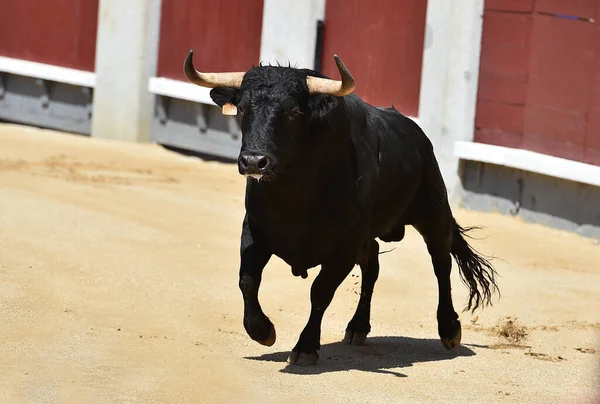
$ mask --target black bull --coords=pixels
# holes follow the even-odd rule
[[[489,304],[492,294],[497,290],[494,268],[470,247],[463,236],[469,230],[458,225],[452,215],[445,186],[430,141],[417,124],[394,109],[375,108],[351,93],[354,87],[353,78],[336,56],[343,82],[330,80],[313,70],[276,66],[257,66],[244,73],[210,74],[194,70],[191,51],[184,65],[187,77],[196,84],[212,88],[211,96],[215,104],[241,112],[242,146],[238,164],[240,173],[247,176],[246,197],[246,213],[242,229],[239,283],[244,303],[244,326],[251,339],[268,346],[275,343],[275,329],[257,299],[263,270],[273,253],[291,266],[293,274],[305,278],[309,269],[321,264],[321,270],[312,285],[310,317],[289,358],[289,363],[312,364],[317,362],[322,318],[338,287],[357,263],[362,271],[361,295],[355,314],[348,324],[344,340],[351,344],[362,344],[370,330],[371,297],[379,271],[377,238],[385,242],[403,240],[406,225],[411,225],[422,235],[431,258],[439,289],[439,302],[437,310],[438,333],[444,346],[450,350],[461,342],[461,326],[452,303],[450,277],[453,256],[470,294],[466,310]]]

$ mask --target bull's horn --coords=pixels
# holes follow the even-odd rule
[[[342,79],[341,81],[326,79],[310,76],[307,77],[307,83],[310,95],[322,94],[326,94],[339,97],[348,95],[354,91],[355,87],[355,82],[353,77],[337,54],[335,54],[334,58]]]
[[[241,85],[245,72],[208,73],[201,73],[196,70],[193,64],[193,50],[190,50],[184,62],[184,72],[189,81],[199,86],[210,88],[223,87],[230,87],[239,89]]]

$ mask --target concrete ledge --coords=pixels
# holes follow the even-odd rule
[[[37,78],[8,73],[3,73],[2,86],[0,93],[0,120],[70,132],[89,135],[91,130],[92,89],[86,86],[81,86],[47,80],[43,81]]]
[[[577,233],[587,237],[600,238],[600,187],[501,165],[467,160],[462,160],[461,179],[464,191],[461,203],[462,207],[475,210],[495,212],[518,217],[527,222],[537,223],[552,227]]]
[[[197,102],[212,105],[216,105],[210,97],[210,89],[197,86],[193,84],[171,79],[157,77],[153,77],[149,79],[148,91],[153,94],[189,101]]]
[[[229,161],[236,161],[241,147],[241,133],[239,133],[239,117],[222,115],[221,108],[174,97],[173,98],[157,95],[154,114],[152,121],[152,141],[165,145],[185,150],[208,157],[225,159]]]
[[[454,145],[454,155],[458,158],[509,167],[517,169],[596,186],[600,187],[600,167],[530,151],[466,141],[457,141]]]
[[[85,87],[94,87],[96,82],[95,73],[84,71],[58,66],[17,59],[0,56],[0,72],[8,73],[68,84]]]

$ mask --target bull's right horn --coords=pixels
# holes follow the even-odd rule
[[[184,62],[184,72],[189,81],[196,85],[209,88],[224,87],[230,87],[238,89],[240,88],[245,72],[206,73],[197,72],[193,64],[193,50],[190,50]]]
[[[353,77],[337,54],[335,54],[334,58],[342,79],[342,81],[338,81],[310,76],[307,77],[307,83],[310,95],[322,94],[326,94],[340,97],[345,96],[353,92],[355,88],[355,82]]]

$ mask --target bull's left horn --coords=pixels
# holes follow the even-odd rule
[[[190,50],[184,62],[184,72],[189,81],[199,86],[210,88],[223,87],[230,87],[238,89],[240,88],[245,72],[206,73],[197,72],[193,64],[193,50]]]
[[[355,82],[353,77],[337,54],[335,54],[334,58],[342,79],[341,81],[326,79],[310,76],[307,77],[307,83],[310,95],[325,94],[341,97],[349,94],[353,92],[355,88]]]

